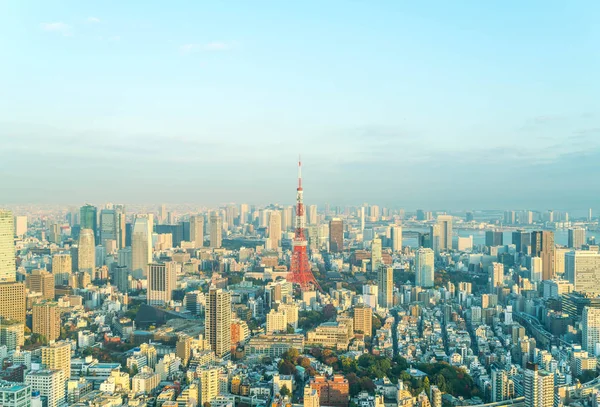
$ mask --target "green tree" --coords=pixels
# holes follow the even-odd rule
[[[289,334],[294,334],[295,332],[295,331],[294,327],[288,324],[286,328],[286,333]]]
[[[287,397],[291,396],[291,391],[287,388],[288,387],[284,384],[281,388],[279,392],[282,396]]]

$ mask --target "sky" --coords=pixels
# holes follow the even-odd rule
[[[598,168],[600,153],[600,26],[597,22],[600,2],[594,1],[335,1],[39,1],[1,0],[0,15],[0,204],[101,202],[222,204],[227,202],[288,203],[294,202],[298,154],[302,155],[306,203],[350,205],[368,203],[407,208],[486,209],[580,209],[600,206]]]

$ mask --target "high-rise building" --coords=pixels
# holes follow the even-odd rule
[[[14,222],[12,212],[4,210],[0,210],[0,282],[9,282],[16,281],[15,249],[14,242]]]
[[[593,355],[598,355],[600,350],[600,309],[586,306],[583,310],[582,317],[582,348]]]
[[[523,375],[524,383],[525,407],[554,407],[554,374],[543,370],[539,370],[537,364],[528,363]]]
[[[56,254],[52,257],[52,273],[54,277],[54,282],[55,286],[63,285],[67,285],[69,277],[72,271],[72,259],[70,254],[66,253],[62,253]]]
[[[205,335],[217,357],[226,358],[230,357],[231,339],[231,296],[230,292],[224,290],[211,287],[209,293],[206,303],[205,320]]]
[[[200,373],[198,374],[200,393],[200,402],[197,404],[204,406],[210,404],[219,394],[219,369],[215,367],[208,367],[200,369]]]
[[[493,367],[491,371],[491,381],[492,386],[491,401],[494,402],[498,402],[503,401],[509,399],[509,380],[510,380],[506,371],[495,367]]]
[[[344,248],[343,239],[343,220],[340,218],[333,218],[329,223],[329,248],[331,253],[339,253],[343,252]]]
[[[354,307],[353,316],[353,321],[354,331],[357,333],[362,333],[366,336],[371,337],[372,335],[372,308],[364,304]]]
[[[28,373],[25,378],[26,384],[30,386],[33,390],[37,390],[46,400],[45,407],[61,407],[65,405],[65,397],[66,393],[65,388],[66,379],[62,370],[49,370],[45,369]]]
[[[24,332],[25,326],[23,323],[14,321],[0,320],[0,346],[6,346],[8,351],[15,351],[18,347],[22,347],[24,344]]]
[[[195,215],[190,217],[190,238],[194,243],[194,248],[202,248],[204,243],[204,215]]]
[[[513,232],[512,233],[512,242],[515,246],[517,253],[523,253],[527,252],[527,248],[531,245],[531,234],[523,230],[518,230]]]
[[[50,300],[54,300],[55,290],[54,288],[55,286],[54,276],[45,270],[34,269],[31,274],[27,275],[26,280],[26,285],[27,289],[31,292],[41,293],[43,299]]]
[[[112,240],[117,241],[117,212],[113,209],[102,209],[100,213],[100,244],[105,245],[106,240]]]
[[[415,255],[415,286],[427,288],[433,287],[435,275],[434,262],[435,255],[433,250],[428,248],[419,248]]]
[[[92,229],[94,238],[98,237],[97,216],[97,208],[89,204],[86,204],[80,208],[80,225],[81,229]]]
[[[504,284],[504,265],[501,263],[493,262],[489,267],[490,292],[494,292],[497,287],[502,287]]]
[[[573,286],[573,290],[578,292],[597,295],[600,294],[600,284],[597,283],[600,281],[600,253],[589,251],[572,251],[565,254],[565,270],[566,278]]]
[[[391,241],[392,251],[395,253],[400,252],[402,249],[402,237],[403,239],[402,231],[402,227],[400,226],[395,225],[391,226]]]
[[[486,231],[485,234],[485,245],[488,247],[502,246],[503,244],[503,232],[501,231],[492,230],[490,231]]]
[[[26,309],[25,286],[23,283],[13,282],[0,282],[0,319],[8,319],[25,323]]]
[[[378,271],[378,284],[379,302],[379,306],[385,308],[393,308],[393,268],[388,266],[384,264],[380,264]]]
[[[430,247],[434,252],[436,256],[440,253],[442,249],[441,242],[441,227],[439,224],[435,224],[431,226],[430,227]]]
[[[555,275],[554,266],[555,247],[554,238],[554,232],[545,230],[543,231],[535,231],[531,232],[531,257],[542,257],[542,267],[543,265],[542,279],[545,280],[553,279]]]
[[[278,310],[277,311],[273,309],[266,315],[266,332],[267,334],[279,332],[286,332],[287,326],[287,319],[285,313]]]
[[[42,364],[45,369],[57,370],[61,370],[66,378],[69,379],[71,375],[71,343],[64,341],[59,341],[50,344],[47,346],[41,348],[41,358]]]
[[[90,275],[91,278],[94,279],[94,273],[96,264],[95,255],[95,242],[94,233],[92,229],[86,229],[81,229],[80,233],[78,251],[78,269],[80,272],[84,272]]]
[[[213,214],[210,218],[210,248],[221,248],[222,244],[222,232],[223,226],[221,217],[217,214]]]
[[[33,305],[32,332],[43,336],[48,342],[53,341],[59,338],[61,325],[60,314],[58,303],[49,301],[38,302]]]
[[[269,213],[268,229],[269,239],[271,244],[271,248],[274,249],[278,248],[281,244],[282,235],[281,216],[281,212],[278,210],[274,210]]]
[[[166,206],[165,204],[161,204],[159,208],[158,215],[158,224],[163,224],[167,223],[168,218],[167,220],[168,215],[167,211]]]
[[[379,267],[382,262],[382,243],[380,237],[376,237],[372,240],[371,247],[371,270],[374,272],[379,269]]]
[[[530,269],[531,273],[531,281],[536,282],[541,282],[543,279],[543,261],[541,257],[531,257],[531,265]]]
[[[308,224],[311,225],[316,225],[318,224],[318,220],[317,205],[311,205],[307,208],[309,209],[308,214]]]
[[[132,273],[133,277],[139,279],[147,276],[148,265],[152,262],[152,243],[153,215],[151,214],[145,214],[141,215],[137,215],[134,221],[132,233],[132,244],[131,248],[132,254]]]
[[[570,228],[568,231],[568,247],[578,250],[586,243],[586,233],[585,229],[581,228]]]
[[[572,250],[565,248],[561,247],[557,247],[555,250],[554,264],[554,269],[556,276],[561,277],[565,274],[565,254]]]
[[[151,305],[167,305],[171,300],[173,291],[176,287],[176,262],[167,262],[165,263],[151,263],[148,270],[147,281],[148,286],[147,291],[147,303]]]
[[[286,207],[282,209],[282,230],[287,232],[288,231],[293,227],[293,207],[289,206]]]
[[[437,218],[437,223],[440,228],[440,250],[451,250],[452,248],[453,225],[452,216],[448,215],[439,215]]]

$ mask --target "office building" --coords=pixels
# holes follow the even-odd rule
[[[515,246],[517,253],[526,253],[531,243],[531,234],[523,230],[518,230],[513,232],[512,233],[512,242]]]
[[[131,248],[132,258],[131,260],[132,276],[138,279],[147,277],[148,266],[152,261],[152,244],[153,214],[144,214],[142,215],[137,215],[134,221],[132,232],[132,244]]]
[[[344,248],[344,243],[343,230],[344,226],[343,224],[343,220],[339,218],[333,218],[329,223],[329,251],[332,253],[339,253],[343,252]]]
[[[318,223],[317,205],[310,205],[308,208],[308,218],[307,220],[309,225],[317,225]]]
[[[271,309],[271,311],[267,314],[266,319],[266,333],[268,334],[277,333],[281,333],[279,332],[285,333],[287,329],[288,322],[287,321],[286,314],[282,311]]]
[[[433,250],[435,255],[439,255],[440,251],[442,250],[441,243],[441,228],[439,224],[435,224],[430,226],[429,241],[429,247]],[[428,246],[423,245],[424,247]]]
[[[4,210],[0,210],[0,282],[11,282],[16,281],[15,248],[14,243],[14,222],[12,212]]]
[[[542,260],[542,279],[545,280],[553,279],[555,275],[554,267],[555,263],[554,261],[555,253],[554,232],[545,230],[543,231],[535,231],[531,232],[531,257],[540,257]]]
[[[280,210],[274,210],[269,213],[268,229],[268,233],[271,249],[277,249],[281,244],[282,235],[281,214]]]
[[[97,218],[97,208],[89,204],[86,204],[80,208],[80,226],[81,230],[86,229],[91,229],[95,239],[98,235]]]
[[[372,308],[364,304],[353,307],[353,324],[355,333],[361,333],[368,337],[372,337],[372,319],[373,315]]]
[[[388,266],[384,264],[380,264],[378,271],[378,287],[379,299],[378,306],[385,308],[393,308],[393,268]]]
[[[151,263],[148,270],[147,281],[148,286],[147,291],[147,303],[151,305],[159,305],[161,306],[169,304],[172,299],[172,293],[176,286],[176,282],[177,278],[176,273],[176,262],[167,262],[165,263]]]
[[[415,285],[418,287],[428,288],[433,287],[435,274],[434,265],[434,250],[427,248],[419,248],[415,254]]]
[[[223,230],[222,220],[220,216],[216,214],[212,214],[210,218],[210,248],[222,248],[222,228]]]
[[[501,263],[493,262],[489,267],[490,292],[495,292],[496,287],[502,287],[504,284],[504,265]]]
[[[21,238],[25,236],[27,232],[28,228],[28,220],[27,216],[15,216],[14,219],[14,235],[19,238]],[[0,217],[2,217],[1,213]]]
[[[371,247],[371,270],[374,272],[378,270],[380,265],[382,262],[382,243],[380,237],[376,237],[372,240]]]
[[[51,370],[45,369],[28,373],[26,376],[25,381],[32,389],[40,392],[41,396],[47,400],[45,407],[61,407],[66,405],[66,393],[65,389],[66,385],[66,379],[62,370]]]
[[[66,253],[59,254],[55,254],[52,258],[52,273],[54,277],[54,282],[55,286],[66,285],[68,284],[68,279],[72,272],[72,258],[70,254]]]
[[[495,231],[486,231],[485,234],[485,245],[488,247],[502,246],[503,244],[503,232],[493,230]]]
[[[60,315],[60,310],[57,302],[47,301],[37,303],[33,304],[32,332],[43,336],[48,342],[57,340],[60,335],[61,322]]]
[[[194,248],[202,248],[204,243],[204,215],[195,215],[190,217],[190,240],[194,242]]]
[[[600,355],[600,309],[585,306],[583,310],[582,317],[582,348],[593,355]]]
[[[573,286],[573,290],[578,292],[597,295],[600,294],[600,284],[597,283],[600,281],[600,253],[589,251],[572,251],[565,254],[565,277]]]
[[[531,273],[531,281],[534,282],[541,282],[543,278],[543,261],[541,257],[531,257],[531,265],[530,269]]]
[[[439,215],[437,218],[437,225],[439,226],[440,246],[440,250],[451,250],[452,248],[453,225],[452,216],[446,215]]]
[[[55,285],[54,276],[50,273],[45,270],[34,269],[31,274],[27,275],[26,280],[26,287],[30,292],[41,293],[42,295],[42,299],[49,300],[54,300],[55,292]]]
[[[228,358],[230,354],[231,342],[231,296],[230,292],[212,287],[211,286],[206,303],[205,320],[205,335],[217,357],[222,358]]]
[[[25,286],[23,283],[13,282],[0,282],[0,319],[8,319],[24,323],[26,315],[26,305]]]
[[[582,246],[586,243],[586,233],[585,229],[581,228],[570,228],[568,231],[568,247],[573,249],[580,250]]]
[[[68,381],[71,375],[71,346],[70,342],[62,341],[51,343],[47,346],[42,347],[41,352],[41,359],[42,365],[45,369],[56,370],[61,370]]]
[[[403,240],[402,228],[401,226],[393,225],[392,225],[390,230],[391,238],[391,247],[393,252],[396,253],[401,252],[402,248],[402,238]]]
[[[0,406],[5,407],[32,407],[32,391],[31,386],[20,383],[6,381],[8,382],[0,382]]]
[[[565,254],[571,251],[571,249],[560,247],[556,247],[558,248],[555,248],[554,266],[554,270],[557,277],[562,277],[565,273]]]
[[[83,229],[80,231],[78,251],[78,271],[86,273],[93,279],[95,278],[95,268],[96,264],[95,253],[95,239],[93,229]]]

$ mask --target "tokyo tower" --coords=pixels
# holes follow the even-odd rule
[[[322,291],[311,270],[308,258],[307,249],[307,241],[305,235],[305,210],[303,202],[303,193],[301,173],[301,162],[299,159],[298,166],[298,177],[297,198],[296,211],[295,234],[293,241],[293,251],[290,270],[288,274],[287,280],[300,286],[301,291],[309,291],[317,289]]]

